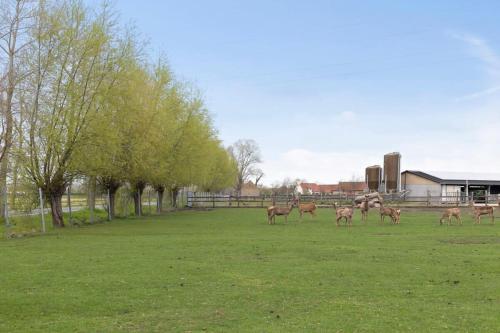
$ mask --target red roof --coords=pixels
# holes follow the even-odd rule
[[[324,185],[319,185],[319,189],[321,193],[329,193],[338,192],[339,190],[339,185],[337,184],[326,184]]]
[[[309,191],[309,190],[314,193],[316,192],[320,192],[320,187],[315,183],[301,183],[300,185],[304,191]]]
[[[363,191],[369,188],[365,182],[339,182],[339,186],[341,191],[345,192],[352,191]]]
[[[310,191],[313,193],[330,193],[337,192],[339,189],[339,185],[335,184],[329,184],[319,185],[315,183],[301,183],[300,185],[304,191]]]

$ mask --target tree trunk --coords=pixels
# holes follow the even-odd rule
[[[109,194],[109,201],[108,205],[109,215],[109,219],[112,220],[115,218],[115,202],[116,194],[121,185],[119,181],[112,177],[99,177],[99,183],[106,189]]]
[[[134,212],[136,216],[141,216],[141,210],[140,199],[141,201],[140,195],[138,191],[135,191],[133,195],[134,203]]]
[[[116,193],[117,189],[116,189],[113,191],[112,192],[110,188],[109,193],[109,208],[108,206],[109,212],[109,216],[110,220],[113,220],[115,217],[115,201]]]
[[[56,228],[60,227],[64,227],[63,213],[62,208],[62,193],[57,193],[51,192],[48,196],[48,198],[50,202],[51,209],[51,213],[53,225]]]
[[[162,206],[163,200],[164,195],[165,187],[161,185],[159,185],[155,187],[155,188],[157,192],[157,205],[156,209],[158,214],[160,214],[162,210]]]
[[[3,194],[4,189],[6,186],[7,173],[8,165],[8,155],[4,155],[3,158],[0,163],[0,190]],[[5,205],[3,204],[1,205],[0,206],[0,216],[4,217],[5,213]]]
[[[142,216],[142,196],[146,183],[142,181],[138,181],[135,185],[135,189],[133,197],[134,199],[134,211],[136,216]]]
[[[177,200],[179,189],[177,187],[172,189],[172,207],[177,208]]]

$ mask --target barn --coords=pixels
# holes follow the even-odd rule
[[[480,198],[485,198],[485,196],[499,196],[500,192],[500,174],[496,173],[480,173],[458,172],[427,172],[411,170],[406,170],[401,173],[401,181],[402,189],[407,191],[407,197],[440,196],[446,197],[459,196],[465,199],[469,197]]]

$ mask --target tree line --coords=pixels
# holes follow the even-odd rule
[[[125,183],[131,186],[136,214],[141,215],[141,196],[146,186],[150,185],[158,192],[159,208],[166,190],[176,193],[181,187],[195,185],[206,190],[216,191],[235,185],[238,180],[238,169],[234,154],[222,145],[202,98],[194,87],[177,79],[164,58],[160,57],[153,62],[148,59],[145,44],[131,28],[125,28],[117,23],[116,15],[106,3],[98,8],[91,8],[76,0],[40,1],[18,0],[0,0],[2,9],[0,20],[0,60],[1,64],[0,107],[1,111],[0,138],[0,186],[5,187],[8,183],[16,192],[16,184],[22,180],[28,181],[36,188],[40,188],[50,205],[53,224],[56,228],[64,226],[62,198],[67,188],[76,177],[86,177],[90,182],[102,186],[109,194],[110,215],[114,217],[114,200],[117,190]]]

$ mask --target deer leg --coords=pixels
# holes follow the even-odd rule
[[[457,219],[458,219],[460,225],[462,225],[462,223],[461,216],[459,215],[457,215]]]

